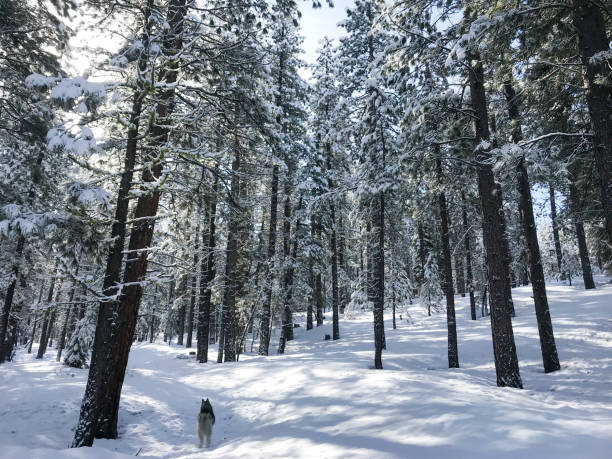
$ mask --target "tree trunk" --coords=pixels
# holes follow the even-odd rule
[[[593,279],[591,266],[582,219],[582,211],[583,201],[580,197],[576,182],[576,176],[575,171],[570,171],[569,183],[570,199],[570,208],[572,212],[577,239],[582,270],[585,289],[592,289],[596,287]]]
[[[561,279],[564,279],[564,275],[562,267],[562,251],[560,241],[559,230],[558,228],[556,207],[555,190],[553,185],[551,181],[549,184],[549,192],[551,212],[551,217],[553,237],[558,269]]]
[[[344,314],[346,306],[349,300],[348,295],[346,282],[345,282],[347,275],[346,258],[345,254],[346,252],[346,243],[345,230],[342,215],[340,212],[339,220],[338,243],[338,265],[343,275],[340,276],[339,283],[339,313]]]
[[[479,54],[472,52],[468,60],[472,65],[468,70],[472,108],[475,114],[474,123],[476,142],[478,187],[481,204],[483,236],[487,269],[487,277],[491,308],[491,319],[492,337],[498,386],[522,388],[522,383],[520,375],[507,292],[509,288],[509,266],[504,249],[507,245],[502,200],[502,188],[495,180],[492,168],[487,160],[491,157],[488,151],[490,147],[487,104],[484,85],[484,73]]]
[[[284,208],[283,231],[283,271],[282,284],[284,295],[281,313],[281,333],[278,353],[284,353],[285,341],[293,340],[293,328],[292,313],[290,305],[290,297],[287,302],[287,295],[290,295],[289,290],[293,281],[293,273],[288,265],[292,263],[290,250],[291,230],[291,189],[288,175],[285,181],[284,188],[285,199]]]
[[[57,348],[56,361],[60,363],[63,349],[64,349],[65,345],[66,338],[71,315],[74,308],[73,302],[78,284],[74,282],[69,296],[67,309],[62,327],[60,336]],[[75,276],[78,276],[79,267],[77,265]]]
[[[297,218],[294,232],[293,243],[289,260],[290,264],[288,268],[285,289],[284,310],[288,317],[285,317],[285,321],[283,331],[281,335],[279,347],[279,353],[283,354],[286,342],[287,341],[293,340],[293,329],[292,312],[291,308],[293,295],[294,281],[295,264],[297,256],[298,242],[298,232],[300,225],[300,220]],[[302,205],[302,198],[300,195],[297,211],[300,212]]]
[[[92,413],[95,417],[81,427],[81,419],[75,435],[74,446],[84,446],[93,442],[92,431],[97,438],[117,438],[117,429],[119,402],[129,353],[133,339],[143,289],[142,282],[146,275],[148,254],[153,234],[161,191],[158,186],[154,186],[161,176],[164,164],[164,150],[169,134],[170,118],[174,109],[174,96],[178,70],[178,61],[171,61],[161,73],[159,80],[162,83],[156,108],[155,121],[151,130],[152,144],[147,148],[146,162],[152,165],[143,169],[142,178],[146,192],[139,195],[134,214],[134,225],[131,230],[126,263],[123,275],[123,289],[117,303],[109,338],[102,348],[103,372],[96,385],[102,386],[90,395],[91,401],[87,400],[87,389],[81,412],[81,418],[86,417],[92,403],[96,407]],[[168,9],[168,27],[164,40],[165,56],[176,56],[182,47],[183,19],[186,13],[186,0],[171,0]]]
[[[57,308],[54,308],[51,313],[51,317],[49,323],[48,331],[47,335],[48,339],[48,347],[52,347],[53,343],[53,338],[55,334],[55,327],[57,315]],[[56,297],[56,304],[59,299],[59,291]],[[46,349],[45,347],[45,351],[46,353]]]
[[[0,363],[4,362],[11,357],[6,355],[6,341],[9,321],[15,290],[19,276],[19,261],[21,259],[25,245],[25,238],[19,234],[14,257],[15,260],[12,269],[12,277],[6,292],[4,300],[4,304],[0,318]]]
[[[529,273],[528,250],[526,244],[522,244],[523,246],[521,252],[521,266],[520,277],[519,281],[521,286],[527,286],[529,283]],[[520,208],[520,198],[519,201],[519,222],[522,229],[524,223],[522,214]]]
[[[449,230],[449,218],[445,193],[443,190],[443,183],[444,181],[441,161],[438,154],[436,161],[436,169],[437,177],[440,188],[438,198],[440,217],[440,226],[442,243],[444,272],[444,288],[446,299],[448,341],[447,343],[449,368],[459,368],[458,349],[453,285],[452,272]]]
[[[157,300],[157,294],[154,299],[153,305],[149,319],[149,328],[148,332],[149,338],[149,343],[153,343],[155,334],[156,318],[155,311],[156,311],[155,307]]]
[[[166,308],[167,311],[165,333],[164,341],[170,345],[172,340],[173,332],[173,315],[172,310],[174,302],[175,279],[173,278],[170,282],[168,289],[167,307]]]
[[[573,0],[573,23],[577,31],[578,47],[583,67],[587,101],[594,137],[594,154],[600,181],[602,201],[607,232],[608,242],[612,244],[612,88],[609,84],[597,82],[598,76],[605,75],[605,70],[610,62],[610,58],[604,59],[593,56],[609,51],[609,42],[606,32],[606,23],[602,11],[603,7],[591,0]]]
[[[11,268],[11,276],[4,298],[4,303],[0,317],[0,364],[6,360],[11,358],[12,350],[12,346],[7,340],[9,321],[13,304],[14,296],[17,283],[20,277],[20,272],[19,267],[22,261],[26,241],[23,235],[19,234],[13,258],[13,262]],[[27,202],[31,204],[36,193],[36,179],[34,179],[28,192]],[[34,167],[39,168],[42,164],[45,155],[46,149],[42,148],[37,156]],[[7,352],[9,346],[11,352]]]
[[[184,303],[184,299],[181,299],[180,306],[178,310],[178,320],[177,341],[177,345],[184,345],[185,324],[185,320],[186,308]],[[178,284],[181,285],[182,283]],[[181,293],[183,292],[178,292]]]
[[[392,289],[392,326],[395,331],[396,327],[396,303],[395,286],[395,282],[393,282]]]
[[[586,289],[594,289],[595,285],[593,280],[591,267],[587,245],[585,235],[583,223],[580,221],[576,221],[575,225],[581,263],[585,288]]]
[[[308,303],[307,310],[307,330],[313,329],[313,317],[314,305],[316,302],[316,297],[315,293],[316,289],[315,283],[314,264],[312,257],[310,257],[309,262],[309,282],[311,290],[311,296]],[[315,238],[315,232],[314,215],[311,218],[311,245]]]
[[[127,137],[124,165],[117,197],[117,204],[111,232],[112,245],[108,253],[103,286],[104,296],[110,299],[119,293],[117,287],[120,281],[130,196],[137,151],[139,126],[143,103],[147,93],[144,87],[145,73],[148,60],[148,38],[150,34],[151,24],[150,18],[154,0],[149,0],[143,11],[144,31],[142,35],[143,50],[139,56],[138,65],[139,76],[133,100]],[[116,300],[100,301],[86,389],[83,398],[78,422],[71,447],[92,446],[97,426],[98,415],[101,408],[102,394],[105,388],[104,376],[107,371],[107,360],[104,354],[109,338],[113,312],[117,305]]]
[[[20,271],[19,267],[22,261],[26,241],[23,235],[19,234],[13,258],[13,262],[10,268],[11,272],[11,276],[4,298],[4,304],[0,316],[0,364],[11,358],[12,350],[12,346],[7,340],[9,321],[13,304],[14,296],[17,283],[20,277]],[[37,179],[33,179],[33,181],[28,192],[27,199],[27,203],[31,204],[36,193],[37,189]],[[46,148],[41,148],[35,162],[33,169],[37,169],[42,165],[46,152]],[[10,347],[10,352],[7,352],[7,346]]]
[[[510,268],[512,261],[510,249],[508,241],[505,222],[505,218],[499,223],[501,223],[505,237],[502,238],[501,243],[502,243],[501,252],[505,260],[505,263],[508,268],[508,282],[505,283],[505,287],[507,298],[508,298],[507,303],[512,317],[515,317],[515,311],[512,296],[512,287],[516,286],[514,275],[514,273]],[[496,129],[496,120],[494,114],[491,118],[491,130],[495,136]],[[492,146],[496,146],[496,142],[495,137],[492,142]],[[500,192],[501,194],[501,185],[498,184]],[[502,203],[502,213],[503,211],[503,201]]]
[[[193,273],[191,285],[191,290],[190,305],[187,316],[187,331],[186,348],[192,348],[192,343],[194,322],[195,316],[194,317],[198,285],[197,273],[199,265],[199,258],[200,226],[198,223],[195,235],[195,240],[193,260]],[[202,205],[198,205],[199,211]]]
[[[372,286],[371,291],[373,296],[371,299],[374,309],[374,330],[375,352],[374,365],[375,369],[382,369],[382,351],[385,346],[384,325],[384,268],[385,264],[384,249],[384,194],[375,195],[371,219],[372,238],[371,236],[372,262],[371,264],[372,272],[371,282]]]
[[[456,283],[457,289],[457,293],[461,295],[461,297],[466,297],[466,291],[464,274],[463,259],[463,255],[460,250],[457,250],[458,253],[454,256],[455,261]]]
[[[224,323],[224,308],[222,305],[219,315],[218,328],[219,332],[218,339],[218,344],[217,363],[223,363],[223,355],[224,351],[225,339],[224,340],[225,335],[224,330],[225,330]]]
[[[560,369],[560,365],[555,342],[551,318],[548,303],[544,275],[537,236],[537,232],[527,171],[524,163],[521,159],[517,167],[517,175],[520,198],[520,208],[522,215],[524,235],[527,243],[530,274],[542,355],[545,373],[549,373]]]
[[[316,323],[317,327],[322,326],[323,324],[323,309],[324,305],[323,299],[323,295],[322,276],[320,270],[318,270],[315,276],[315,291],[316,313]],[[317,220],[316,226],[317,240],[321,241],[322,226],[319,220]]]
[[[338,275],[337,250],[336,236],[335,219],[335,206],[333,203],[330,210],[331,230],[330,238],[331,258],[331,271],[332,293],[332,339],[336,340],[340,338],[339,327],[339,321]]]
[[[275,257],[276,247],[277,225],[278,195],[278,182],[279,166],[275,164],[272,169],[271,195],[270,208],[270,218],[268,238],[267,263],[266,275],[264,282],[264,301],[262,307],[262,314],[260,324],[260,334],[259,355],[263,355],[267,356],[269,351],[271,311],[272,291],[275,273]]]
[[[16,307],[12,307],[9,319],[7,325],[7,331],[4,343],[4,355],[6,356],[6,360],[12,360],[14,347],[18,344],[18,340],[19,336],[21,311],[23,308],[23,303],[19,302]],[[20,287],[25,290],[27,286],[25,277],[20,276],[19,281]]]
[[[417,226],[417,230],[419,243],[418,251],[419,255],[420,268],[418,277],[418,281],[421,286],[424,279],[425,257],[425,237],[423,227],[420,221]]]
[[[235,307],[238,284],[238,243],[240,224],[238,214],[240,210],[238,203],[240,196],[240,179],[239,175],[241,164],[240,147],[237,137],[235,138],[234,159],[232,163],[232,171],[230,209],[230,215],[228,223],[228,231],[226,253],[226,267],[225,276],[226,282],[223,305],[222,326],[223,347],[219,344],[223,349],[225,362],[232,361],[236,361]]]
[[[42,359],[48,342],[47,338],[50,315],[50,311],[48,307],[44,313],[40,337],[39,338],[39,345],[37,353],[36,359]]]
[[[338,253],[337,244],[336,221],[336,216],[335,205],[332,201],[330,205],[330,238],[331,260],[332,303],[332,339],[337,341],[340,337],[339,328],[339,302],[338,279]],[[331,145],[327,142],[325,146],[326,154],[326,160],[328,169],[331,170],[332,165],[331,160]],[[328,177],[328,186],[331,191],[335,187],[332,179]]]
[[[209,334],[209,343],[215,344],[218,340],[219,329],[218,322],[219,322],[218,317],[219,313],[217,305],[211,302],[211,307],[209,317],[210,317]]]
[[[527,244],[530,273],[534,301],[544,368],[546,374],[561,369],[554,337],[552,322],[548,305],[545,281],[540,252],[527,169],[522,157],[517,166],[517,174],[518,190],[520,198],[519,206],[524,236]],[[504,91],[507,103],[508,111],[511,122],[511,134],[514,143],[518,144],[522,139],[520,124],[518,103],[515,92],[510,81],[505,81],[504,86]]]
[[[212,194],[209,203],[209,224],[208,231],[203,231],[202,236],[202,244],[205,249],[205,254],[202,259],[201,264],[201,275],[199,305],[198,330],[198,345],[197,356],[199,363],[207,363],[210,329],[212,284],[215,274],[214,252],[216,243],[215,241],[216,223],[216,208],[217,200],[216,196],[217,186],[217,176],[215,176]]]
[[[51,313],[51,309],[55,308],[51,305],[52,301],[55,287],[55,278],[52,278],[48,293],[47,298],[46,308],[41,333],[38,350],[37,354],[36,359],[42,359],[47,347],[50,329]],[[56,263],[56,271],[57,269],[57,261]]]
[[[32,330],[31,335],[28,346],[27,353],[29,354],[31,353],[34,340],[37,329],[37,326],[40,320],[38,317],[38,310],[42,301],[44,290],[45,282],[43,278],[39,292],[38,300],[36,306],[34,310],[34,322],[32,326]]]

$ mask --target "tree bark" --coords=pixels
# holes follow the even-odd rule
[[[340,337],[339,328],[339,302],[338,279],[338,257],[335,204],[332,202],[330,205],[330,238],[331,260],[332,303],[332,339],[337,341]],[[326,142],[325,147],[326,161],[328,170],[332,169],[332,153],[330,144]],[[328,176],[328,189],[334,190],[334,181]]]
[[[286,342],[287,341],[293,340],[293,323],[291,315],[291,308],[293,295],[294,283],[295,264],[297,256],[298,244],[298,232],[300,225],[300,220],[297,218],[293,238],[293,242],[289,262],[290,264],[287,270],[287,276],[285,289],[284,308],[285,313],[290,316],[285,318],[285,322],[280,340],[279,349],[279,353],[283,354]],[[302,205],[302,198],[300,195],[297,211],[300,212]]]
[[[375,196],[372,212],[371,221],[372,236],[371,247],[371,266],[372,270],[371,283],[372,302],[374,309],[374,330],[375,352],[374,365],[375,369],[383,369],[382,360],[382,351],[385,346],[384,325],[384,268],[385,264],[384,249],[384,194],[381,193]]]
[[[164,341],[170,345],[172,341],[173,333],[173,315],[172,310],[174,302],[175,279],[173,277],[169,284],[168,290],[167,305],[166,309],[167,311],[166,321],[165,334]]]
[[[596,287],[593,279],[591,266],[588,249],[586,242],[584,227],[582,220],[582,211],[583,201],[578,190],[576,181],[577,179],[575,171],[570,171],[569,183],[570,199],[570,207],[574,223],[578,245],[585,289],[592,289]]]
[[[444,288],[446,299],[447,323],[448,339],[447,344],[449,368],[459,368],[458,349],[453,285],[450,244],[449,225],[449,218],[445,193],[443,187],[444,180],[441,161],[438,154],[436,161],[436,171],[438,182],[440,189],[438,196],[439,209],[440,215],[440,225],[444,265]]]
[[[154,341],[156,321],[156,309],[155,307],[157,303],[157,286],[156,284],[155,290],[155,294],[151,311],[149,319],[149,327],[148,331],[149,339],[149,343],[153,343]]]
[[[275,273],[275,259],[276,247],[277,225],[278,197],[278,184],[279,166],[275,164],[272,169],[271,195],[270,206],[270,219],[268,236],[267,265],[266,274],[264,282],[264,301],[262,307],[262,314],[260,322],[260,334],[259,355],[263,355],[267,356],[269,351],[271,311],[272,291]]]
[[[23,261],[23,255],[26,241],[23,235],[19,234],[13,258],[13,263],[11,267],[11,276],[4,298],[4,303],[2,311],[0,315],[0,364],[11,358],[12,350],[12,346],[7,340],[9,321],[14,298],[15,290],[20,277],[20,266]],[[28,192],[27,202],[31,204],[36,193],[36,179],[34,179]],[[41,148],[35,162],[35,169],[41,166],[45,156],[46,148]]]
[[[197,358],[200,363],[205,363],[208,359],[208,354],[210,327],[212,283],[215,276],[214,252],[216,244],[215,240],[216,224],[216,208],[217,200],[216,196],[217,186],[217,177],[215,177],[212,194],[209,203],[209,222],[208,231],[203,231],[202,236],[202,245],[206,251],[201,261],[201,275],[199,305],[198,330],[198,341]]]
[[[547,374],[561,369],[554,337],[552,322],[548,305],[545,281],[540,252],[527,169],[522,157],[517,166],[517,174],[518,190],[520,198],[519,206],[524,235],[527,245],[531,281],[540,341],[544,369]],[[522,134],[520,124],[518,103],[514,89],[509,80],[503,84],[511,126],[511,134],[514,143],[518,144],[522,139]]]
[[[576,221],[575,225],[581,263],[585,288],[586,289],[594,289],[595,285],[593,280],[591,267],[584,229],[583,223],[580,221]]]
[[[316,297],[315,293],[316,289],[315,283],[314,264],[313,260],[311,255],[309,262],[309,280],[311,291],[311,296],[308,303],[307,310],[307,330],[313,329],[313,319],[314,305],[316,302]],[[315,238],[315,232],[314,215],[311,218],[311,245]]]
[[[281,316],[281,332],[279,349],[279,353],[284,353],[284,342],[293,339],[293,327],[290,292],[292,287],[293,277],[292,263],[290,250],[291,240],[291,189],[289,180],[290,172],[285,180],[284,189],[285,198],[284,209],[283,232],[283,277],[282,282],[284,295]]]
[[[224,330],[225,330],[224,323],[224,308],[222,305],[219,315],[219,324],[218,328],[219,332],[218,339],[218,344],[217,363],[222,363],[223,361],[224,348],[225,338],[224,340],[225,335]]]
[[[178,311],[178,318],[177,341],[177,345],[184,345],[185,324],[185,320],[186,308],[184,303],[184,299],[181,299],[180,304]],[[178,285],[184,287],[184,284],[182,282]],[[180,290],[179,293],[183,293]]]
[[[490,149],[487,104],[484,85],[484,73],[479,54],[471,51],[468,61],[472,64],[468,70],[472,108],[475,114],[474,123],[476,151],[478,185],[482,216],[483,237],[487,270],[487,277],[491,308],[491,319],[492,337],[498,386],[522,388],[522,381],[520,375],[507,292],[509,288],[509,266],[504,249],[507,245],[506,238],[501,186],[496,183],[491,165],[486,161],[490,158],[489,147]]]
[[[564,275],[562,267],[562,250],[561,248],[559,232],[557,220],[557,215],[555,193],[555,189],[552,183],[553,182],[549,182],[549,193],[551,212],[551,218],[553,237],[554,243],[558,270],[562,280],[564,279]]]
[[[197,295],[198,284],[197,273],[199,265],[200,226],[198,222],[196,234],[195,235],[195,239],[193,261],[193,272],[191,286],[190,306],[188,310],[187,319],[187,331],[186,348],[192,348],[192,343],[195,314],[195,307]],[[201,204],[197,206],[201,209]]]
[[[454,257],[455,263],[456,281],[457,293],[461,295],[461,297],[466,297],[466,291],[464,273],[463,259],[463,255],[459,249],[458,252]]]
[[[19,235],[14,256],[15,260],[12,267],[12,278],[10,282],[5,295],[3,308],[0,317],[0,363],[4,362],[11,357],[6,355],[6,342],[9,320],[15,291],[19,275],[19,262],[21,261],[25,244],[25,238],[21,235]]]
[[[48,343],[47,347],[52,347],[53,343],[53,338],[55,335],[55,327],[57,315],[57,308],[54,308],[51,313],[51,317],[50,319],[49,326],[47,334],[47,339]],[[59,291],[56,295],[56,303],[58,302],[59,298]],[[45,351],[46,353],[46,349],[45,347]]]
[[[476,313],[476,302],[474,292],[474,282],[472,270],[471,235],[470,225],[468,225],[466,203],[465,195],[462,191],[462,215],[464,232],[465,234],[464,239],[466,262],[466,276],[467,288],[469,293],[471,317],[472,320],[477,320]]]
[[[531,196],[527,171],[524,163],[521,159],[517,167],[517,174],[520,197],[520,206],[523,217],[523,229],[528,249],[528,257],[534,302],[544,368],[545,372],[549,373],[560,369],[560,365],[555,342],[552,324],[547,298],[544,274],[541,260]]]
[[[74,308],[73,302],[78,284],[74,282],[69,296],[67,309],[62,327],[58,344],[57,348],[56,361],[60,363],[63,349],[64,349],[65,345],[66,338],[71,315]],[[77,266],[75,276],[78,276],[79,267]]]
[[[339,281],[339,313],[344,314],[346,306],[349,300],[348,295],[347,286],[345,281],[347,276],[346,257],[345,255],[346,251],[346,243],[345,230],[342,215],[340,211],[339,220],[338,243],[338,267],[339,265],[341,275]]]
[[[73,446],[83,446],[93,443],[92,433],[98,438],[117,438],[117,429],[119,402],[129,353],[133,339],[143,288],[142,282],[146,277],[147,262],[161,191],[155,184],[161,177],[164,163],[164,146],[167,142],[169,134],[170,118],[174,110],[174,96],[178,70],[178,61],[172,59],[161,72],[159,81],[163,83],[159,90],[154,123],[151,130],[152,144],[148,147],[146,161],[151,166],[143,168],[142,179],[146,192],[139,196],[134,213],[134,225],[131,230],[126,263],[123,275],[124,286],[115,307],[117,312],[113,314],[113,322],[107,342],[102,346],[103,372],[96,384],[99,388],[95,388],[88,401],[87,388],[81,412],[81,417],[88,417],[91,403],[96,404],[93,413],[94,417],[81,425],[80,419]],[[182,46],[183,19],[186,13],[186,0],[170,0],[167,21],[169,25],[164,40],[165,56],[177,56]]]
[[[508,298],[507,303],[512,317],[515,317],[515,311],[512,296],[512,287],[516,286],[514,273],[510,268],[512,264],[512,259],[506,231],[505,216],[504,214],[504,219],[500,222],[505,236],[501,240],[501,253],[505,260],[505,263],[508,268],[508,282],[505,283],[505,287],[507,298]],[[496,129],[496,119],[494,115],[491,115],[491,130],[495,135]],[[496,147],[496,137],[491,141],[491,146]],[[498,184],[498,188],[501,195],[501,185]],[[502,204],[502,213],[503,211],[503,202]]]
[[[316,323],[317,327],[322,326],[323,324],[323,310],[324,306],[323,301],[323,295],[322,276],[320,270],[318,270],[315,276],[315,291],[316,313]],[[317,221],[316,228],[317,238],[321,242],[322,226],[318,218]]]
[[[238,213],[241,212],[238,203],[240,196],[240,179],[241,155],[237,137],[235,138],[234,159],[232,163],[232,169],[230,209],[230,215],[228,223],[228,231],[226,251],[226,265],[225,276],[226,282],[223,301],[222,328],[223,346],[219,345],[223,350],[225,362],[236,360],[235,307],[236,297],[238,286],[238,243],[240,224]]]
[[[419,257],[420,267],[418,279],[419,284],[422,285],[424,279],[425,257],[425,236],[422,224],[420,221],[417,226],[418,239],[419,243],[418,251]]]
[[[148,44],[151,26],[150,18],[154,3],[153,0],[149,0],[143,11],[144,32],[141,40],[144,46],[138,61],[138,72],[137,87],[134,94],[127,137],[124,165],[117,197],[117,203],[111,233],[112,244],[108,254],[103,285],[103,293],[108,300],[100,302],[86,388],[81,406],[79,419],[71,447],[92,446],[96,432],[98,416],[102,401],[102,393],[105,387],[104,375],[107,371],[108,362],[104,355],[105,348],[109,342],[109,338],[113,312],[118,303],[112,300],[119,292],[117,287],[120,281],[130,196],[137,153],[139,127],[143,103],[146,96],[144,82],[148,59]]]
[[[602,7],[592,0],[573,0],[573,23],[577,31],[578,49],[582,62],[587,103],[594,135],[594,155],[600,180],[601,192],[608,242],[612,244],[612,88],[609,84],[597,82],[598,76],[604,75],[606,66],[610,64],[610,58],[604,59],[597,58],[597,54],[609,51],[609,42],[606,32],[606,24],[602,11]]]
[[[50,329],[51,315],[51,309],[56,306],[51,306],[52,301],[55,287],[55,278],[52,278],[47,297],[47,301],[43,324],[42,326],[40,339],[36,359],[42,359],[47,347]],[[57,261],[56,263],[56,269],[57,271]],[[57,272],[55,270],[56,276]]]
[[[337,246],[335,222],[335,205],[331,204],[330,212],[331,228],[330,240],[331,256],[331,271],[332,293],[332,339],[336,340],[340,338],[339,327],[339,311],[338,280]]]
[[[393,281],[392,286],[392,327],[394,330],[397,329],[396,322],[396,302],[395,281]]]

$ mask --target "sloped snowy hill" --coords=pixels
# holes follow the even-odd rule
[[[373,356],[371,312],[359,314],[352,320],[341,320],[341,341],[324,341],[324,334],[330,333],[331,323],[308,332],[301,326],[283,356],[242,355],[239,363],[199,365],[191,359],[178,359],[188,351],[160,343],[133,346],[123,392],[120,416],[120,440],[98,440],[92,449],[68,450],[86,378],[86,370],[74,370],[58,365],[52,351],[40,362],[23,353],[0,370],[0,445],[0,457],[41,458],[104,458],[133,456],[178,458],[199,457],[224,458],[238,457],[371,458],[401,457],[420,458],[609,458],[612,444],[612,285],[599,285],[597,290],[585,291],[579,287],[549,286],[549,301],[563,370],[549,375],[543,373],[530,286],[513,290],[517,315],[513,321],[525,390],[496,388],[489,320],[469,321],[466,299],[457,299],[460,370],[447,369],[445,315],[427,317],[419,306],[410,307],[412,322],[398,321],[398,330],[392,330],[390,316],[386,317],[387,350],[383,355],[384,371],[371,370]],[[197,449],[196,418],[201,397],[211,398],[217,417],[211,450]]]

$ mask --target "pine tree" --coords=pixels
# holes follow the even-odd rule
[[[0,158],[8,167],[0,173],[0,209],[5,218],[0,227],[0,235],[10,238],[10,244],[3,256],[3,264],[8,266],[1,274],[7,280],[0,315],[0,364],[11,357],[10,342],[7,338],[10,326],[9,321],[18,284],[27,269],[26,261],[27,241],[51,224],[57,224],[52,213],[39,212],[43,209],[53,208],[53,200],[57,204],[57,194],[49,194],[49,187],[56,187],[58,175],[63,171],[58,161],[63,158],[46,151],[47,134],[52,127],[53,113],[48,104],[39,94],[38,87],[52,84],[53,79],[43,77],[42,73],[48,72],[56,74],[61,71],[58,57],[51,49],[63,50],[71,32],[62,21],[75,6],[72,1],[64,0],[45,1],[38,0],[29,4],[13,0],[5,0],[0,6],[0,47],[3,51],[0,56],[0,79],[2,86],[0,120],[3,130],[0,140]],[[58,14],[52,13],[48,3],[52,3]],[[33,33],[22,33],[27,30]]]
[[[604,16],[604,7],[587,0],[572,0],[572,19],[576,30],[577,46],[583,68],[586,91],[586,97],[594,135],[593,140],[594,154],[600,181],[602,204],[608,240],[612,245],[612,87],[609,82],[610,75],[606,73],[609,69],[610,55],[610,46]]]
[[[423,282],[421,286],[420,295],[422,305],[427,311],[429,317],[432,312],[440,312],[442,309],[440,303],[444,295],[440,282],[440,277],[437,264],[432,253],[428,254],[424,268],[423,278]]]
[[[66,347],[66,354],[63,362],[68,366],[76,368],[88,368],[89,352],[95,333],[95,316],[93,308],[88,308],[87,312],[84,317],[77,322],[74,333],[71,336]]]
[[[73,446],[91,446],[94,437],[116,438],[119,401],[129,351],[135,327],[142,291],[140,282],[146,273],[148,249],[153,235],[154,221],[150,219],[156,215],[161,191],[156,187],[149,192],[145,192],[138,199],[134,213],[136,223],[132,229],[128,246],[128,255],[122,281],[129,285],[121,291],[121,295],[107,307],[103,306],[99,314],[91,366]],[[163,68],[160,80],[171,88],[159,90],[155,115],[156,121],[152,126],[151,143],[148,147],[145,161],[152,166],[143,170],[142,182],[145,187],[151,187],[160,178],[163,168],[163,152],[158,151],[167,141],[169,133],[167,125],[174,109],[174,89],[172,85],[176,82],[178,62],[172,58],[177,55],[183,46],[183,20],[187,7],[183,0],[170,0],[167,16],[170,27],[164,31],[163,41],[164,53],[170,59]],[[122,253],[108,256],[105,284],[114,279],[118,280]],[[128,146],[123,179],[130,178],[131,183],[132,158],[132,148],[136,148],[136,132],[128,136]],[[122,187],[118,199],[117,213],[123,212],[124,201],[129,188]],[[147,32],[152,11],[152,3],[145,9],[144,28]],[[132,116],[139,118],[138,104],[141,94],[136,91]],[[118,234],[124,234],[125,213],[116,222]],[[114,318],[114,326],[108,323],[110,312],[116,308],[121,318]],[[149,60],[144,52],[141,56],[141,62]]]

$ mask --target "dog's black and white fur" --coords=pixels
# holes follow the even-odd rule
[[[212,406],[209,400],[207,398],[206,400],[202,399],[201,408],[198,417],[198,428],[199,446],[201,449],[203,442],[203,438],[206,437],[206,446],[210,447],[212,432],[212,428],[215,422],[215,418]]]

